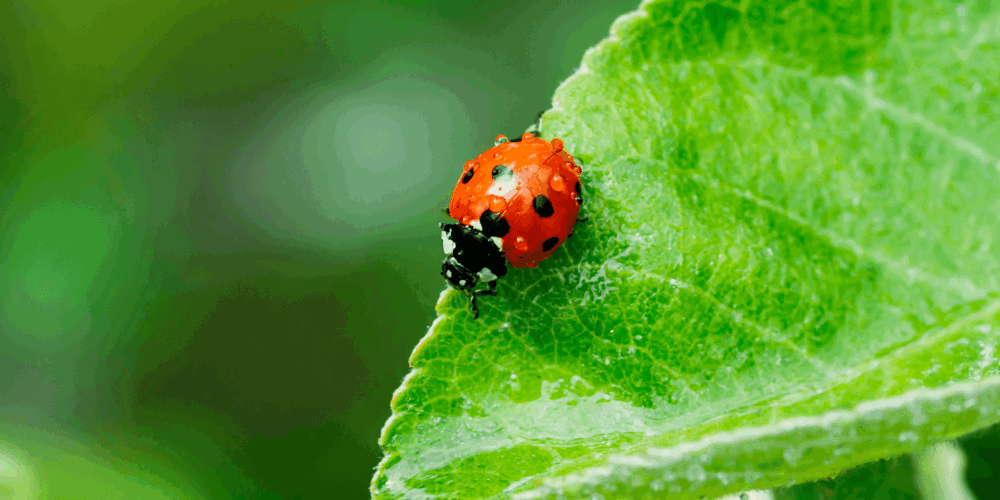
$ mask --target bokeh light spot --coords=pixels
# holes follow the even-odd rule
[[[371,172],[383,172],[396,170],[403,167],[403,163],[406,157],[406,139],[399,115],[401,110],[381,105],[373,105],[352,109],[339,117],[337,136],[346,139],[346,148],[338,148],[338,153],[343,159],[365,167]]]
[[[446,87],[419,74],[398,73],[361,86],[349,82],[335,88],[319,89],[286,106],[248,146],[230,185],[236,204],[266,233],[287,240],[318,240],[336,246],[359,243],[374,236],[370,228],[401,228],[412,222],[412,214],[434,209],[454,181],[451,174],[459,170],[477,135],[461,96],[472,89]]]
[[[38,478],[32,468],[13,451],[0,446],[0,499],[7,500],[32,500],[40,497],[40,492]]]

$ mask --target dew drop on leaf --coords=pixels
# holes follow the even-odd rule
[[[691,488],[695,488],[700,487],[701,483],[707,479],[707,474],[703,466],[699,463],[692,463],[687,469],[687,478],[691,483]]]
[[[788,446],[784,451],[782,455],[785,460],[789,465],[794,467],[802,457],[804,451],[800,448],[795,446]]]

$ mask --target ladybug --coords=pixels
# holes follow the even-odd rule
[[[441,273],[452,287],[462,291],[470,298],[471,308],[475,318],[479,316],[476,297],[480,295],[496,295],[496,281],[507,273],[507,261],[515,268],[536,267],[538,263],[551,255],[571,234],[582,204],[580,177],[581,169],[564,149],[563,140],[556,138],[548,141],[528,131],[513,141],[502,135],[497,137],[494,146],[466,164],[453,192],[447,213],[460,223],[440,224],[445,255]],[[489,288],[476,290],[478,283],[486,284]]]

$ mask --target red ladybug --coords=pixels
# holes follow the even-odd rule
[[[562,140],[557,138],[547,141],[529,132],[512,141],[501,135],[496,138],[495,146],[467,163],[453,193],[447,213],[461,224],[441,224],[445,256],[441,273],[451,286],[466,293],[470,298],[473,313],[478,319],[477,295],[496,295],[496,280],[506,274],[506,261],[516,268],[533,267],[553,253],[569,236],[575,224],[582,203],[580,177],[581,169],[564,149]],[[473,290],[479,282],[488,284],[488,289]]]

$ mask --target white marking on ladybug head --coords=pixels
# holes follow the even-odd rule
[[[446,273],[447,277],[450,278],[452,277],[452,272],[451,270],[447,270]]]
[[[475,221],[471,221],[469,225],[479,231],[482,231],[482,226],[481,221],[477,220],[473,220]]]
[[[500,237],[494,236],[489,238],[491,242],[495,244],[496,247],[502,251],[502,240]]]
[[[466,280],[462,279],[463,280],[459,280],[459,285],[464,288],[467,282]]]
[[[479,277],[482,282],[488,282],[493,281],[499,278],[488,269],[489,268],[484,267],[477,273]]]
[[[455,243],[451,240],[447,231],[442,231],[442,236],[441,234],[443,245],[444,253],[448,255],[452,254],[455,248]]]

